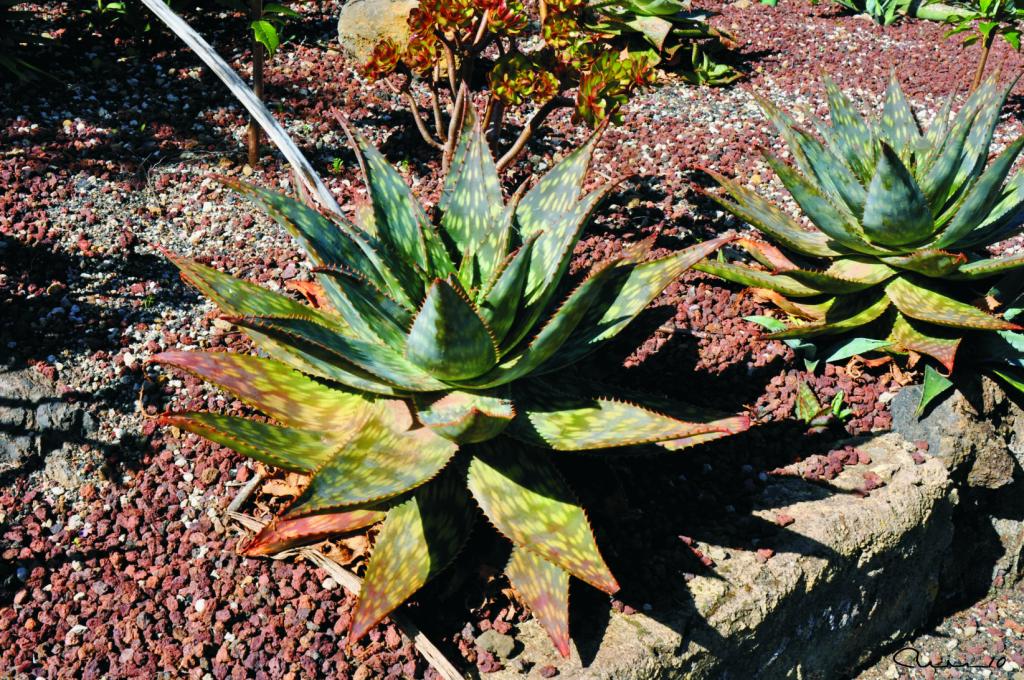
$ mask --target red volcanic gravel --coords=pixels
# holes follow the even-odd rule
[[[240,404],[192,378],[145,368],[147,358],[167,349],[248,348],[247,342],[180,281],[157,247],[191,256],[280,291],[309,279],[309,269],[285,233],[209,177],[214,172],[281,189],[290,189],[289,169],[267,148],[256,169],[245,164],[243,110],[195,58],[158,28],[142,39],[112,30],[89,32],[61,4],[48,19],[55,79],[28,85],[0,83],[0,344],[4,368],[33,367],[58,395],[72,395],[99,423],[89,439],[0,477],[0,677],[429,678],[434,674],[388,620],[352,647],[345,645],[354,598],[308,563],[242,558],[235,553],[241,536],[220,515],[254,468],[227,449],[157,427],[136,408],[140,392],[149,416],[164,408],[246,413]],[[746,411],[759,425],[750,432],[678,455],[567,456],[558,462],[587,507],[604,554],[624,587],[610,606],[621,613],[660,612],[692,598],[685,581],[712,570],[722,546],[767,558],[793,518],[762,521],[752,514],[755,497],[776,469],[828,480],[845,467],[869,462],[839,439],[890,427],[886,404],[899,389],[903,374],[854,362],[807,371],[801,356],[743,317],[774,312],[737,288],[691,271],[667,289],[629,331],[579,367],[578,376],[695,402],[727,412]],[[790,206],[756,150],[782,147],[750,96],[761,92],[790,110],[824,113],[819,74],[826,71],[870,108],[877,104],[894,64],[913,102],[927,120],[945,95],[968,83],[974,56],[942,37],[947,27],[922,21],[882,28],[823,3],[786,0],[775,9],[754,2],[717,6],[713,23],[738,35],[748,80],[727,89],[697,89],[672,81],[639,97],[599,144],[591,182],[627,176],[576,251],[573,276],[651,235],[656,255],[741,227],[692,188],[709,184],[699,167],[725,172]],[[392,94],[357,77],[345,57],[319,46],[333,43],[336,2],[308,2],[270,66],[266,90],[273,109],[304,149],[346,211],[367,199],[342,133],[328,110],[336,105],[399,166],[427,202],[435,201],[440,187],[437,157],[421,143]],[[473,642],[486,629],[512,635],[525,615],[500,575],[509,547],[481,525],[458,563],[413,600],[407,611],[453,661],[485,673],[504,665]],[[1017,641],[1024,614],[1000,602],[976,615],[979,646],[970,658],[1024,653]],[[824,405],[841,389],[852,416],[812,436],[791,416],[799,383],[806,381]],[[585,137],[563,112],[508,178],[508,189]],[[247,23],[238,15],[210,13],[196,18],[196,26],[246,72]],[[607,617],[609,598],[573,585],[574,623]],[[1019,73],[1024,59],[998,42],[991,66]],[[1020,132],[1019,99],[1012,98],[996,145]],[[864,494],[881,481],[864,476]],[[535,671],[544,678],[557,673],[548,665]],[[996,248],[1012,253],[1020,240]]]

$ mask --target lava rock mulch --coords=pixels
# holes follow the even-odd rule
[[[0,84],[0,370],[34,369],[56,397],[89,409],[96,431],[53,454],[70,456],[62,467],[31,460],[0,472],[0,677],[432,678],[433,672],[389,621],[352,646],[345,644],[354,599],[321,571],[305,563],[241,558],[235,550],[245,537],[222,518],[231,497],[257,472],[250,462],[194,436],[155,428],[151,415],[168,408],[245,413],[243,406],[191,378],[150,371],[146,358],[167,348],[246,348],[245,341],[177,277],[156,246],[186,254],[279,290],[294,290],[310,273],[282,231],[208,177],[216,172],[287,190],[289,171],[268,148],[257,168],[245,164],[243,111],[192,55],[159,31],[144,38],[73,30],[76,5],[54,4],[54,76],[31,85]],[[713,560],[692,548],[694,540],[772,555],[762,547],[773,530],[750,516],[751,500],[774,471],[808,458],[828,470],[859,463],[838,440],[890,427],[885,405],[907,378],[898,371],[856,363],[810,372],[787,345],[766,341],[745,315],[770,313],[759,302],[714,279],[691,271],[665,292],[629,332],[579,368],[580,376],[692,400],[730,412],[747,410],[759,424],[749,432],[681,455],[566,456],[559,461],[590,511],[603,550],[625,588],[615,601],[574,584],[574,625],[616,611],[663,611],[689,600],[686,579],[714,568]],[[969,81],[974,57],[943,37],[944,27],[919,21],[884,29],[823,4],[789,0],[777,8],[745,3],[718,7],[714,23],[739,35],[746,82],[715,91],[671,82],[638,98],[622,127],[607,132],[595,156],[596,174],[629,177],[577,250],[576,273],[651,234],[665,251],[738,227],[691,188],[707,182],[696,167],[716,168],[783,200],[756,148],[779,145],[749,94],[759,90],[787,107],[824,113],[818,73],[826,72],[870,105],[877,103],[892,65],[926,120],[944,96]],[[307,2],[268,72],[267,97],[347,210],[366,197],[330,108],[337,105],[399,165],[428,201],[439,193],[437,159],[416,138],[409,119],[390,94],[355,77],[346,58],[331,50],[335,2]],[[525,614],[499,573],[509,550],[486,526],[477,529],[462,561],[428,586],[406,610],[454,662],[486,673],[504,663],[476,641],[486,631],[512,635]],[[797,386],[806,380],[824,404],[841,389],[854,415],[813,436],[791,418]],[[508,179],[511,186],[583,137],[563,114]],[[197,17],[197,27],[245,71],[245,22],[231,14]],[[362,571],[368,542],[365,534],[338,548],[353,569]],[[1015,98],[997,136],[1000,143],[1022,130]],[[1019,72],[1023,60],[999,44],[991,66]],[[988,617],[978,630],[1011,625]]]

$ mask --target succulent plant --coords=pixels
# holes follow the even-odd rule
[[[973,332],[1019,329],[1015,323],[971,303],[987,291],[974,285],[1024,265],[1024,254],[992,258],[984,248],[1017,233],[1024,210],[1024,174],[1007,177],[1024,144],[1024,136],[1015,140],[990,164],[988,155],[999,112],[1011,87],[999,88],[994,75],[973,92],[956,115],[950,118],[952,97],[927,130],[922,131],[894,75],[887,90],[881,120],[870,126],[831,80],[826,83],[832,126],[817,123],[822,142],[763,98],[760,105],[787,143],[796,168],[769,153],[764,156],[811,224],[806,227],[748,188],[712,172],[729,196],[708,194],[727,211],[755,227],[789,253],[758,239],[743,239],[738,242],[757,262],[757,266],[716,258],[698,263],[694,268],[758,289],[794,319],[790,326],[768,337],[789,339],[852,333],[879,341],[872,346],[890,353],[928,355],[951,371],[960,341]]]
[[[570,291],[566,279],[575,244],[609,185],[580,195],[597,136],[566,157],[519,199],[505,205],[495,168],[479,128],[470,115],[439,202],[439,219],[432,221],[395,170],[361,136],[354,137],[372,203],[359,225],[325,217],[300,203],[267,190],[224,179],[229,186],[258,203],[297,238],[312,261],[325,303],[319,309],[181,257],[172,257],[186,279],[216,303],[225,317],[245,331],[266,357],[220,352],[165,352],[152,359],[214,383],[260,411],[273,422],[208,413],[165,414],[161,419],[271,465],[312,475],[302,495],[248,545],[249,554],[271,554],[287,547],[382,521],[350,632],[357,639],[445,567],[460,549],[473,521],[472,500],[514,547],[506,573],[564,654],[568,654],[568,575],[611,593],[619,587],[601,556],[585,515],[546,450],[579,451],[655,442],[672,451],[747,429],[745,416],[724,417],[691,407],[645,407],[621,400],[609,387],[584,385],[562,370],[620,331],[688,266],[716,250],[723,238],[650,260],[648,241],[596,266]]]

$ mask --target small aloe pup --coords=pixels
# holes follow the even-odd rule
[[[721,257],[696,264],[698,269],[760,290],[792,318],[788,327],[769,336],[781,339],[853,334],[862,346],[898,354],[914,353],[930,356],[951,372],[960,342],[973,333],[1019,329],[1015,323],[971,303],[986,294],[989,279],[1024,265],[1024,254],[999,258],[989,256],[985,248],[1018,232],[1024,209],[1024,174],[1007,177],[1024,144],[1024,137],[1015,140],[989,164],[989,149],[1002,106],[1012,86],[999,88],[994,75],[971,95],[956,115],[950,118],[952,97],[927,130],[921,129],[894,75],[878,122],[869,125],[831,81],[826,82],[832,126],[816,122],[821,141],[763,98],[759,103],[789,146],[796,168],[767,153],[766,159],[811,224],[807,227],[739,183],[714,175],[729,196],[708,194],[727,211],[755,227],[787,252],[753,238],[739,241],[759,265],[727,262]]]
[[[580,196],[596,137],[560,162],[518,201],[505,206],[497,174],[478,125],[468,122],[443,189],[437,222],[431,221],[397,173],[374,147],[355,137],[373,208],[358,226],[338,218],[330,220],[290,198],[251,186],[226,182],[261,205],[300,242],[313,263],[326,303],[317,309],[184,258],[173,258],[185,278],[212,299],[229,320],[243,329],[267,357],[215,352],[167,352],[152,360],[190,372],[221,387],[273,419],[267,422],[207,413],[166,414],[161,419],[274,466],[312,475],[304,493],[249,544],[248,554],[262,555],[382,521],[350,631],[357,639],[453,560],[474,520],[473,501],[514,546],[505,572],[565,656],[568,652],[568,581],[570,574],[610,594],[619,587],[600,554],[586,516],[552,462],[553,453],[655,443],[676,450],[748,429],[746,417],[724,417],[689,407],[643,407],[619,399],[604,387],[584,386],[562,370],[620,331],[682,272],[724,243],[719,238],[659,259],[646,259],[649,242],[596,266],[570,291],[563,287],[575,244],[608,186]]]

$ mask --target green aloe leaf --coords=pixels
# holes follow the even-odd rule
[[[473,512],[461,481],[449,473],[440,480],[417,491],[413,497],[389,510],[381,530],[376,539],[353,617],[349,640],[356,641],[452,562],[464,544],[472,526]]]
[[[943,232],[935,242],[935,248],[954,246],[985,220],[998,203],[1002,195],[1000,189],[1018,156],[1024,148],[1024,135],[1009,145],[981,175],[970,191],[964,194],[964,201]]]
[[[857,355],[861,355],[876,351],[884,350],[892,345],[891,340],[881,340],[869,338],[855,338],[841,343],[830,351],[829,356],[825,359],[826,363],[831,363],[841,361]]]
[[[160,424],[179,427],[234,450],[243,455],[273,466],[296,472],[312,472],[333,456],[336,451],[344,445],[365,422],[367,413],[356,413],[348,429],[328,432],[280,426],[239,417],[205,413],[167,414],[160,417]]]
[[[1001,369],[991,369],[992,373],[1002,380],[1008,385],[1021,393],[1024,393],[1024,378],[1019,371],[1015,371],[1007,368]]]
[[[898,246],[920,242],[932,235],[934,222],[928,201],[910,172],[896,153],[889,145],[882,143],[881,154],[868,189],[868,195],[861,224],[866,237],[873,243],[888,246]]]
[[[454,455],[457,445],[424,427],[407,431],[399,431],[379,418],[367,422],[351,440],[319,468],[302,494],[286,512],[285,517],[292,518],[387,499],[409,491],[427,482],[439,473]]]
[[[861,179],[866,184],[873,175],[877,149],[871,129],[849,99],[830,78],[825,78],[825,83],[830,111],[830,116],[833,128],[830,136],[839,150],[840,154]]]
[[[330,388],[295,371],[281,362],[247,355],[222,352],[193,352],[171,351],[152,356],[152,362],[176,367],[215,384],[233,394],[239,399],[286,425],[315,430],[348,430],[362,413],[378,413],[380,406],[360,395]],[[303,395],[301,400],[293,399],[296,394]]]
[[[810,424],[822,411],[822,407],[813,391],[806,381],[799,381],[797,393],[794,408],[796,417],[806,424]]]
[[[791,327],[783,331],[773,333],[767,336],[771,339],[804,338],[842,333],[875,321],[890,307],[890,300],[882,294],[873,297],[864,296],[859,299],[840,299],[830,307],[821,321]]]
[[[561,231],[558,226],[579,202],[585,177],[600,136],[600,131],[593,133],[586,143],[561,160],[533,187],[526,193],[519,204],[516,216],[524,239],[536,233]],[[548,241],[543,241],[541,250],[551,257],[555,256],[563,249],[558,242],[564,240],[556,234],[551,237],[552,248],[548,248]]]
[[[708,256],[730,240],[727,236],[694,245],[666,257],[643,263],[624,262],[611,273],[612,278],[604,287],[600,296],[591,306],[577,328],[559,351],[546,362],[541,369],[544,373],[574,363],[594,349],[598,344],[617,335],[673,282],[698,261]]]
[[[475,116],[469,114],[460,139],[460,146],[464,143],[466,147],[464,157],[458,167],[450,167],[448,180],[454,183],[444,199],[441,225],[463,256],[463,262],[472,260],[471,254],[476,251],[480,240],[498,219],[503,209],[503,198],[494,162],[479,125],[472,120]],[[472,280],[462,279],[467,288],[473,285]]]
[[[496,279],[502,272],[501,266],[506,261],[506,255],[511,249],[511,240],[515,215],[522,193],[517,191],[511,198],[500,215],[482,238],[471,259],[462,263],[462,267],[469,266],[473,268],[470,275],[460,272],[460,277],[471,282],[469,289],[477,289],[480,293],[478,301],[488,294],[496,283]],[[539,234],[524,240],[529,242],[539,236]]]
[[[929,202],[933,215],[938,216],[946,206],[955,179],[961,163],[968,135],[972,128],[977,113],[965,108],[960,113],[945,138],[937,141],[940,150],[932,163],[927,166],[927,171],[919,174],[919,184]]]
[[[648,407],[611,398],[578,394],[559,388],[550,382],[534,380],[515,385],[514,393],[519,412],[507,433],[532,445],[564,451],[581,451],[658,442],[713,432],[732,434],[736,432],[736,419],[704,409],[675,405],[671,414]],[[596,389],[590,394],[600,394]]]
[[[526,241],[521,248],[516,251],[481,301],[479,307],[480,316],[491,330],[496,341],[500,346],[516,318],[516,312],[525,290],[532,260],[533,246],[538,236],[533,236]]]
[[[387,257],[386,249],[373,242],[372,237],[339,218],[331,221],[305,205],[281,194],[230,179],[220,179],[226,186],[260,204],[268,214],[298,240],[314,264],[321,266],[342,266],[354,269],[408,307],[413,308],[412,298],[407,294],[404,285],[412,285],[414,274],[393,257]],[[324,290],[333,299],[333,288],[329,281]]]
[[[981,175],[987,161],[994,132],[999,120],[999,116],[1007,98],[1016,83],[1016,77],[1004,88],[1000,88],[997,83],[998,74],[994,71],[988,76],[983,84],[974,91],[963,107],[969,110],[972,106],[976,107],[977,115],[970,127],[970,131],[965,147],[960,168],[952,185],[954,189],[962,191],[971,185],[968,181]],[[953,198],[958,194],[954,193]]]
[[[285,344],[305,346],[327,358],[331,358],[347,370],[359,369],[400,389],[412,391],[427,391],[443,389],[445,384],[428,374],[396,351],[384,345],[344,335],[334,330],[300,318],[270,317],[239,317],[229,319],[234,323],[263,333]]]
[[[935,370],[930,364],[925,367],[922,394],[916,410],[916,416],[920,417],[930,403],[953,387],[952,381]]]
[[[907,255],[881,257],[880,259],[886,264],[897,268],[915,272],[934,278],[945,277],[955,271],[966,261],[966,257],[961,253],[953,253],[935,249],[921,249]]]
[[[396,252],[400,258],[413,263],[422,271],[430,271],[432,267],[427,252],[425,232],[434,230],[421,206],[402,177],[387,161],[374,146],[361,135],[354,133],[353,138],[364,160],[363,167],[366,173],[365,181],[369,189],[375,214],[375,223],[379,238]],[[414,291],[408,291],[415,300]]]
[[[504,430],[517,414],[506,389],[483,393],[458,391],[434,393],[422,393],[414,396],[417,417],[421,423],[447,439],[461,443],[471,443],[485,441],[494,437]]]
[[[808,180],[775,156],[765,153],[765,159],[779,177],[783,184],[803,211],[820,230],[837,242],[853,251],[871,255],[882,254],[886,252],[867,242],[855,220],[848,210],[838,208],[831,202],[812,184]]]
[[[893,72],[886,92],[881,121],[881,135],[895,151],[904,162],[909,162],[920,140],[921,134],[917,121],[894,72]]]
[[[704,170],[710,175],[734,198],[736,202],[729,201],[723,197],[707,192],[702,192],[739,219],[755,227],[768,236],[795,252],[817,257],[833,257],[841,255],[846,249],[841,246],[821,231],[806,228],[755,192],[711,170]]]
[[[886,286],[886,294],[900,312],[908,317],[944,326],[982,330],[1006,330],[1019,329],[1019,326],[967,304],[958,301],[921,284],[916,284],[904,278],[896,278]]]
[[[569,621],[568,616],[569,594],[569,574],[560,567],[546,560],[538,554],[526,549],[516,546],[513,550],[505,571],[512,586],[529,607],[534,616],[548,634],[559,653],[566,659],[570,656]]]
[[[355,531],[382,521],[386,515],[385,511],[370,509],[356,509],[341,512],[308,516],[295,519],[275,519],[261,530],[244,549],[244,554],[250,556],[270,556],[291,548],[317,542],[339,534]]]
[[[788,297],[812,297],[823,293],[818,289],[804,284],[783,274],[773,274],[744,265],[707,259],[693,265],[693,269],[710,274],[734,283],[756,288],[761,288],[777,292]]]
[[[601,556],[585,513],[555,468],[541,452],[496,440],[481,446],[469,467],[468,485],[471,493],[494,526],[515,544],[539,555],[593,586],[608,593],[615,593],[620,588]]]
[[[831,294],[844,294],[858,292],[883,282],[894,276],[896,272],[887,265],[871,259],[858,257],[845,257],[836,260],[824,271],[796,269],[785,271],[786,276],[821,292]]]
[[[1008,256],[988,258],[974,261],[960,266],[957,271],[958,278],[975,279],[985,278],[1019,268],[1024,266],[1024,252]]]
[[[362,337],[378,337],[393,348],[400,348],[404,346],[405,335],[413,316],[411,312],[394,300],[368,280],[349,270],[334,268],[322,268],[317,270],[325,277],[330,278],[349,303],[356,316],[350,320],[350,315],[345,316],[350,326],[358,329],[358,334]],[[252,315],[279,316],[291,316],[287,314],[263,314],[255,313]]]
[[[1024,172],[1018,172],[1004,185],[1001,197],[983,221],[973,230],[959,241],[958,246],[965,248],[981,245],[987,246],[996,243],[1009,237],[1016,233],[1024,215]]]
[[[619,260],[609,260],[595,266],[584,281],[577,286],[536,335],[523,349],[501,363],[492,370],[470,382],[475,386],[485,388],[505,384],[531,373],[555,354],[577,327],[592,304],[599,300]]]
[[[951,93],[946,99],[940,110],[938,111],[920,140],[918,152],[919,156],[917,167],[930,169],[938,156],[944,149],[944,142],[950,137],[951,127],[950,116],[956,93]]]
[[[466,299],[446,281],[437,278],[431,286],[406,340],[406,356],[410,361],[435,377],[444,381],[468,379],[484,374],[496,364],[498,359],[498,350],[492,333],[470,301]]]

